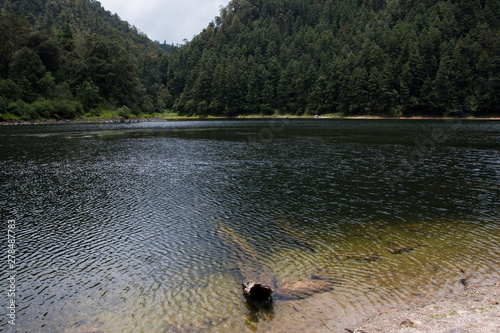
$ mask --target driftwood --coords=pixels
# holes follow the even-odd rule
[[[253,247],[230,227],[228,226],[217,225],[218,234],[225,244],[238,254],[239,258],[238,268],[241,275],[241,283],[243,287],[243,292],[248,301],[259,307],[272,305],[274,293],[280,300],[292,300],[303,299],[317,293],[333,290],[334,282],[327,279],[323,280],[319,277],[315,277],[311,280],[303,280],[291,281],[279,284],[273,271],[258,259],[258,255]]]
[[[314,294],[333,290],[334,285],[332,282],[324,280],[297,280],[283,283],[278,285],[276,295],[278,299],[287,300],[293,300],[304,299],[313,295]]]
[[[244,295],[253,303],[259,307],[272,304],[272,295],[275,289],[277,279],[271,269],[264,265],[258,260],[257,255],[253,247],[249,244],[231,228],[227,226],[218,226],[218,230],[219,234],[225,243],[233,249],[240,257],[238,267],[242,277],[240,282],[242,283]]]
[[[288,223],[282,221],[282,222],[277,223],[277,227],[279,231],[286,241],[289,243],[307,250],[313,253],[316,251],[308,242],[304,240],[305,236],[304,233],[294,231],[288,224]]]
[[[238,267],[242,277],[242,283],[244,295],[252,302],[259,306],[268,305],[272,303],[272,295],[275,289],[277,279],[274,273],[271,269],[257,261],[254,261],[253,258],[241,258],[243,259],[238,265]]]

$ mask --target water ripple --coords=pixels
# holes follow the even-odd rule
[[[107,126],[103,125],[9,129],[9,135],[0,134],[0,211],[3,219],[15,217],[19,227],[19,313],[20,331],[55,332],[101,331],[160,332],[204,331],[213,332],[256,331],[291,332],[314,328],[337,327],[383,309],[405,305],[409,300],[426,300],[464,289],[460,279],[475,285],[495,280],[500,269],[500,223],[498,212],[500,178],[497,124],[467,125],[465,131],[472,141],[470,145],[462,139],[463,133],[425,157],[425,161],[404,177],[396,191],[391,191],[384,176],[388,170],[398,170],[402,159],[412,152],[414,139],[432,130],[439,123],[401,123],[396,129],[381,121],[379,129],[366,122],[292,122],[271,142],[247,143],[247,133],[257,133],[267,122],[198,122]],[[216,225],[229,226],[254,251],[259,265],[272,269],[279,283],[321,276],[334,283],[334,290],[301,300],[277,301],[271,313],[253,311],[246,304],[241,292],[239,264],[248,256],[221,239]],[[387,250],[392,247],[406,248],[397,254]]]

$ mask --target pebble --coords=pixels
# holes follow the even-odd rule
[[[402,326],[412,327],[414,325],[414,321],[413,323],[410,319],[407,319],[400,323],[401,327]]]

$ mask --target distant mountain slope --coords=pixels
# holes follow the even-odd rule
[[[14,1],[8,0],[0,0],[0,8],[20,17],[24,16],[34,30],[44,30],[62,26],[68,24],[71,28],[72,32],[76,34],[94,34],[124,42],[124,48],[128,51],[133,51],[137,54],[139,49],[145,47],[151,50],[156,50],[157,46],[144,34],[139,31],[135,26],[131,26],[128,22],[121,20],[118,14],[113,14],[105,9],[98,1],[88,0],[19,0]]]
[[[151,72],[157,72],[167,57],[159,45],[151,41],[134,27],[104,9],[99,2],[91,0],[0,0],[0,113],[28,119],[35,118],[70,118],[87,113],[98,115],[101,108],[112,108],[126,106],[123,110],[124,114],[156,111],[165,109],[165,103],[158,97],[164,87],[157,83],[160,80],[151,79]]]
[[[186,115],[296,114],[391,115],[473,115],[500,114],[500,1],[493,0],[232,0],[208,26],[190,42],[180,48],[152,42],[134,27],[107,11],[96,0],[0,0],[0,113],[5,118],[71,118],[81,115],[99,115],[103,109],[111,109],[126,117],[133,114],[161,112],[169,108]]]
[[[345,115],[373,114],[380,115],[412,115],[417,114],[442,115],[448,111],[457,113],[464,112],[477,115],[500,111],[500,2],[496,0],[321,0],[233,0],[210,25],[172,57],[169,79],[167,86],[175,101],[174,109],[186,114],[214,114],[233,115],[249,113],[272,114],[276,112],[303,114],[324,114],[341,112]]]

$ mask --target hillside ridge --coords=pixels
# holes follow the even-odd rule
[[[321,114],[409,116],[419,114],[438,116],[447,113],[461,113],[479,114],[499,111],[500,53],[500,4],[494,0],[450,1],[426,0],[361,0],[357,1],[333,0],[234,0],[221,10],[221,15],[179,52],[180,66],[170,87],[176,101],[174,108],[181,113],[194,115],[219,114],[230,116],[245,114]]]
[[[208,26],[190,41],[180,47],[168,46],[168,53],[133,26],[107,11],[95,0],[24,0],[17,2],[0,0],[0,113],[24,119],[49,118],[72,118],[84,115],[98,117],[105,108],[125,117],[169,111],[183,116],[308,115],[426,117],[459,116],[498,116],[500,112],[500,2],[492,0],[232,0]]]

